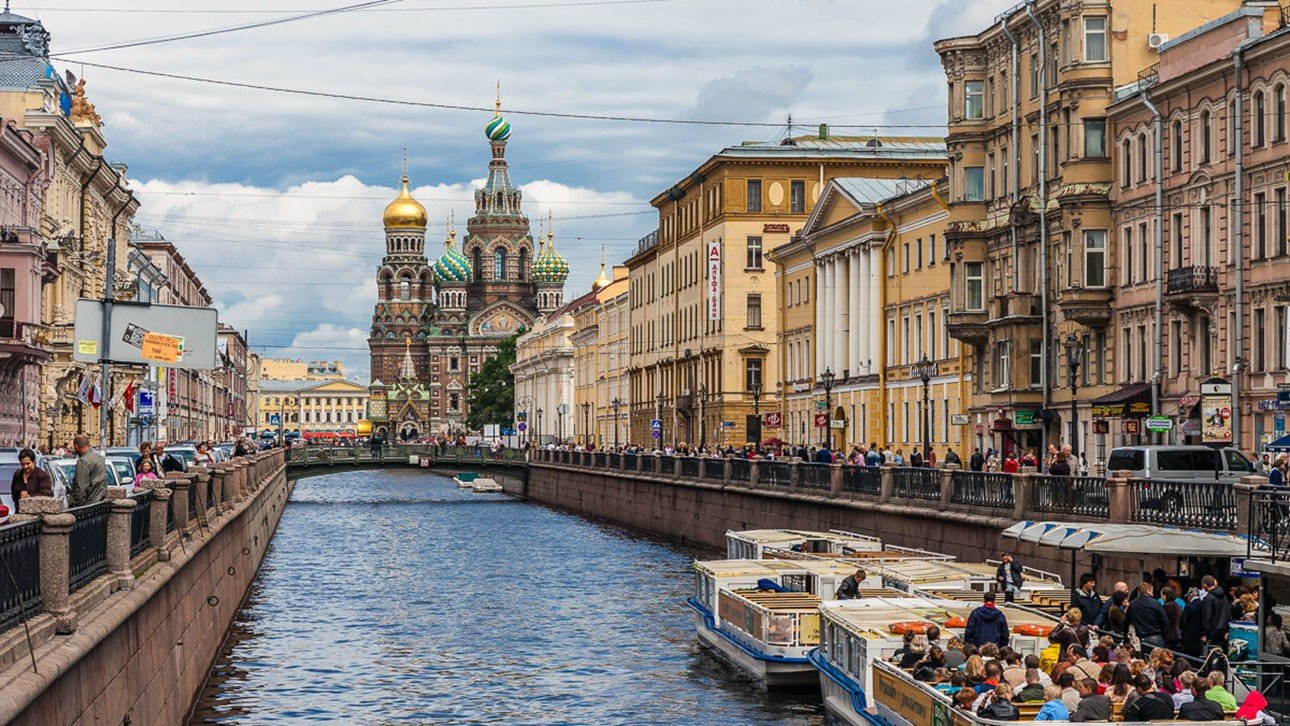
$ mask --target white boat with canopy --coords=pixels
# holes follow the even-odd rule
[[[880,538],[838,530],[826,532],[785,529],[756,529],[739,531],[730,530],[726,531],[727,557],[731,559],[761,559],[768,556],[768,551],[788,551],[825,556],[843,556],[860,552],[869,552],[883,549]]]

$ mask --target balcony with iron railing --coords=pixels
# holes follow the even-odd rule
[[[1169,270],[1166,278],[1165,295],[1172,303],[1192,306],[1204,299],[1213,299],[1218,293],[1218,268],[1211,266],[1188,266]]]
[[[2,357],[36,363],[48,360],[52,357],[45,327],[38,324],[19,321],[12,318],[0,318],[0,357]]]

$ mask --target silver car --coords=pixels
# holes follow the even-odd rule
[[[0,452],[0,501],[9,508],[11,514],[16,512],[12,498],[11,483],[14,475],[20,467],[17,450],[6,449]],[[51,477],[54,497],[65,499],[66,493],[71,480],[58,467],[53,465],[53,460],[38,454],[36,464]]]

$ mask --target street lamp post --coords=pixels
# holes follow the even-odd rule
[[[538,445],[540,448],[542,444],[541,438],[542,434],[542,427],[543,409],[539,407],[536,409],[537,421],[537,427],[536,431],[537,435]]]
[[[923,430],[924,452],[923,459],[926,466],[930,460],[931,439],[930,428],[930,380],[936,373],[936,365],[924,355],[919,362],[914,365],[912,374],[921,380],[923,388]]]
[[[557,406],[557,442],[563,442],[563,417],[566,413],[568,409],[567,404],[561,404]]]
[[[700,450],[706,447],[706,405],[708,397],[708,390],[705,383],[701,383],[699,390],[700,410],[700,429],[701,433],[700,440]]]
[[[611,406],[614,412],[614,448],[617,452],[619,445],[619,438],[618,434],[619,424],[619,410],[622,404],[621,398],[615,397],[611,402]]]
[[[831,401],[831,392],[835,378],[835,374],[830,370],[832,369],[826,366],[826,370],[821,374],[820,382],[825,392],[825,419],[826,425],[822,443],[827,448],[831,449],[830,443],[831,435],[832,414]]]
[[[589,440],[590,429],[589,424],[589,416],[590,402],[583,402],[581,405],[583,412],[584,425],[583,440],[584,447],[588,446]]]
[[[532,438],[528,430],[531,424],[528,420],[528,413],[533,403],[533,397],[529,395],[523,395],[519,401],[521,408],[519,413],[522,417],[521,421],[524,426],[524,431],[521,432],[521,448],[527,448]]]
[[[1069,380],[1071,391],[1071,418],[1069,443],[1072,449],[1072,459],[1078,461],[1079,454],[1078,447],[1078,417],[1077,404],[1078,374],[1082,361],[1084,350],[1081,340],[1073,333],[1069,333],[1065,341]],[[1072,464],[1074,468],[1074,460]]]

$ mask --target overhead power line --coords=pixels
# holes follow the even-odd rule
[[[676,0],[589,0],[581,2],[554,2],[462,5],[448,6],[400,8],[373,8],[357,10],[356,12],[413,13],[494,10],[518,10],[646,4],[672,2]],[[307,9],[240,9],[218,8],[194,9],[182,8],[109,8],[39,6],[20,6],[19,10],[43,12],[82,12],[122,14],[227,15],[276,15],[313,12]]]
[[[315,18],[374,8],[401,2],[405,0],[371,0],[365,2],[321,10],[305,12],[291,16],[264,20],[236,25],[165,36],[160,36],[68,51],[72,53],[90,53],[152,45],[207,37],[285,24]]]

